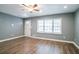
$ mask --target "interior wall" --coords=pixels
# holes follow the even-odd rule
[[[5,39],[19,36],[23,35],[23,20],[20,18],[6,14],[2,13],[0,13],[0,40],[1,40]]]
[[[75,14],[75,38],[74,41],[77,42],[75,43],[79,45],[79,8]]]
[[[39,37],[49,38],[56,39],[65,40],[69,41],[73,41],[74,37],[74,15],[72,14],[60,14],[56,15],[44,16],[36,17],[25,19],[25,21],[30,20],[31,20],[32,26],[32,36]],[[53,19],[54,18],[62,18],[62,34],[55,34],[51,33],[53,34],[47,33],[38,33],[37,30],[37,20],[44,19]]]

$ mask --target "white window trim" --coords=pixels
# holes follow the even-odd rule
[[[62,18],[57,18],[61,20],[61,32],[58,33],[57,31],[57,33],[55,32],[52,33],[58,34],[62,34],[62,28],[63,30],[62,25],[63,23]]]
[[[62,18],[57,18],[61,20],[61,32],[57,33],[59,32],[55,33],[57,32],[39,32],[37,29],[37,33],[49,34],[62,34],[62,22],[63,24]],[[38,25],[37,23],[37,27],[38,29]],[[38,21],[37,22],[38,24]]]
[[[46,32],[36,32],[39,33],[50,34],[62,34],[62,33],[50,32],[52,33]]]

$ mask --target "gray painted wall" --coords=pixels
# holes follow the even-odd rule
[[[0,13],[0,40],[10,38],[19,36],[23,35],[23,20],[20,18],[13,16],[2,13]],[[12,25],[10,24],[14,24],[13,28]]]
[[[75,14],[75,37],[74,41],[79,45],[79,9]]]
[[[42,37],[56,39],[65,40],[72,41],[74,37],[74,26],[73,28],[74,24],[74,15],[72,14],[58,14],[60,15],[55,15],[47,16],[35,17],[26,19],[26,21],[29,20],[31,20],[32,26],[32,36],[38,37]],[[41,33],[37,33],[37,20],[42,19],[53,19],[54,18],[62,18],[62,34],[51,34]]]

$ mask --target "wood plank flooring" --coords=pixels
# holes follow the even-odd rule
[[[79,54],[79,51],[73,44],[61,42],[57,42],[48,40],[41,40],[27,37],[24,37],[16,39],[3,42],[0,42],[0,54]]]

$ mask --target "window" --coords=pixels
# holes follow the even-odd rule
[[[55,34],[56,33],[61,33],[61,19],[54,19],[54,26],[53,26]]]
[[[37,32],[44,32],[43,28],[44,29],[43,25],[44,26],[43,20],[38,20],[38,21],[37,25],[38,24],[37,28]]]
[[[61,33],[61,19],[54,19],[52,20],[38,20],[37,23],[37,32],[44,33]]]
[[[45,20],[44,23],[44,32],[49,32],[47,33],[52,32],[52,20]]]

